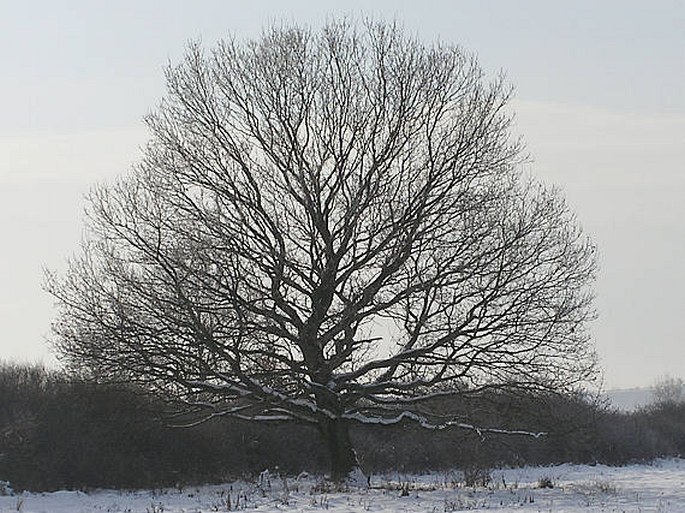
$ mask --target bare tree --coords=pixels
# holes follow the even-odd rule
[[[685,381],[681,378],[669,376],[664,376],[655,383],[652,388],[652,403],[657,406],[670,406],[682,404],[685,404]]]
[[[147,121],[153,135],[140,165],[116,184],[95,189],[90,196],[86,243],[64,277],[48,279],[47,289],[57,298],[61,313],[55,324],[55,346],[68,364],[104,377],[135,380],[174,397],[205,416],[228,415],[258,420],[296,420],[316,424],[329,447],[333,478],[341,478],[357,465],[348,430],[352,422],[385,424],[411,420],[427,427],[469,424],[457,413],[440,421],[419,413],[421,403],[444,395],[471,394],[493,387],[568,389],[592,377],[595,361],[583,323],[593,315],[590,289],[595,267],[594,249],[559,194],[521,175],[522,146],[508,134],[512,120],[505,110],[511,92],[502,78],[487,80],[474,57],[451,45],[422,45],[391,24],[335,22],[316,32],[296,27],[275,27],[249,42],[225,41],[208,54],[192,43],[182,63],[167,70],[168,95]]]

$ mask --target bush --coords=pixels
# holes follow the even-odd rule
[[[166,405],[134,388],[98,385],[70,379],[63,374],[32,366],[0,365],[0,480],[9,482],[17,490],[46,490],[103,487],[127,488],[158,487],[221,481],[232,478],[256,476],[266,468],[294,475],[304,470],[321,474],[327,467],[326,455],[315,429],[295,424],[259,424],[221,417],[192,428],[171,428],[165,420]],[[389,471],[415,472],[461,468],[467,474],[504,465],[571,463],[603,463],[615,465],[685,454],[685,404],[665,401],[632,413],[614,411],[584,395],[571,396],[518,394],[495,392],[473,399],[442,399],[429,406],[429,414],[451,417],[458,413],[466,414],[474,425],[547,432],[544,437],[483,434],[461,429],[427,431],[410,422],[393,426],[356,426],[351,434],[364,470],[373,473]]]
[[[321,448],[311,441],[317,439],[316,434],[299,427],[284,425],[269,427],[221,418],[192,428],[173,428],[164,422],[165,405],[132,388],[97,385],[70,380],[66,376],[37,367],[5,365],[0,367],[0,478],[8,480],[16,490],[47,490],[98,487],[130,488],[172,486],[181,483],[217,482],[226,478],[258,473],[265,468],[280,468],[287,472],[298,473],[305,468],[322,469]]]

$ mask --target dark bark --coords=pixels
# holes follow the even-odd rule
[[[348,422],[343,419],[337,418],[335,419],[326,419],[320,423],[319,429],[325,443],[330,458],[331,480],[338,482],[344,480],[359,465],[351,440]]]

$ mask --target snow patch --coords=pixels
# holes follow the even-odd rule
[[[345,481],[348,486],[353,489],[365,489],[369,487],[369,479],[359,467],[355,467],[348,475]]]
[[[341,491],[317,489],[318,478],[304,474],[288,480],[273,473],[265,473],[255,482],[236,482],[219,485],[148,491],[119,491],[103,490],[87,493],[78,492],[26,493],[0,497],[0,512],[101,513],[148,513],[152,511],[170,513],[203,513],[215,511],[256,510],[263,513],[328,511],[334,513],[372,511],[378,513],[403,512],[407,513],[448,512],[468,510],[478,513],[493,512],[532,512],[548,511],[569,513],[632,512],[665,512],[685,513],[685,459],[661,459],[650,465],[635,465],[617,468],[600,465],[564,465],[493,470],[488,486],[466,487],[461,472],[447,472],[422,475],[403,475],[396,473],[375,477],[371,488],[361,471],[350,477],[362,480],[367,486],[351,488]],[[548,482],[554,483],[553,489],[540,484]]]

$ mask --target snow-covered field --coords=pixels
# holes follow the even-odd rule
[[[0,497],[0,512],[90,513],[95,512],[189,513],[245,510],[263,512],[312,512],[316,511],[343,512],[425,512],[430,513],[462,511],[589,512],[685,512],[685,459],[657,460],[653,465],[636,465],[621,468],[567,465],[492,471],[490,483],[486,487],[471,488],[464,486],[461,473],[447,473],[418,476],[387,475],[373,477],[371,489],[336,492],[322,490],[316,479],[308,477],[282,479],[272,475],[258,483],[237,482],[223,485],[131,492],[102,490],[89,493],[63,491],[43,494],[27,493]],[[552,488],[541,487],[551,482]]]

